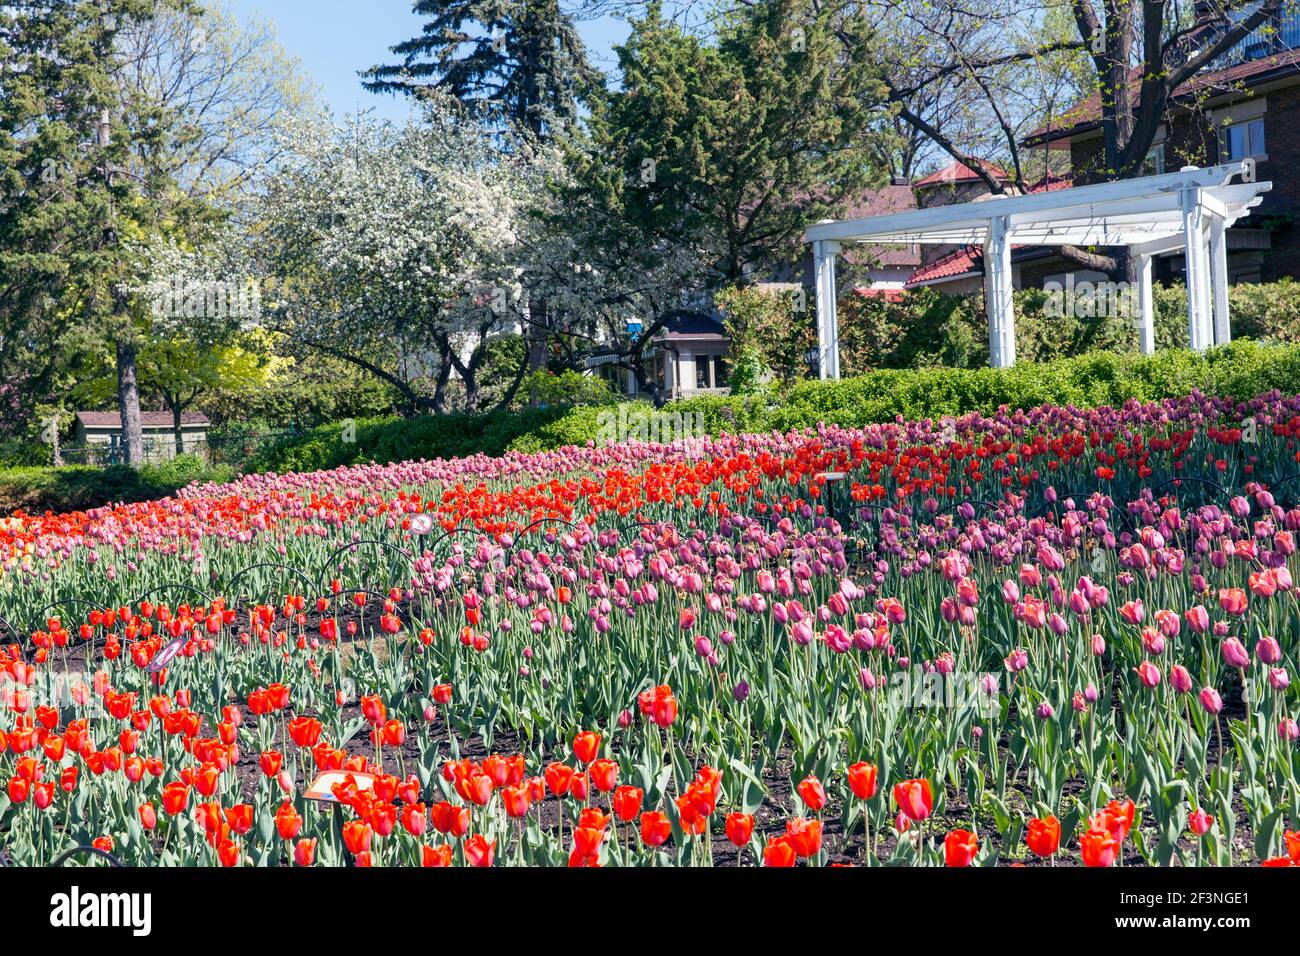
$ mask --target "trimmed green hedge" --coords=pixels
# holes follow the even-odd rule
[[[226,481],[234,476],[233,469],[221,466],[210,467],[193,455],[183,455],[157,465],[147,465],[137,470],[124,465],[104,467],[82,466],[47,467],[36,466],[0,469],[0,516],[20,510],[31,514],[85,510],[111,503],[151,500],[166,496],[196,480]]]
[[[804,381],[784,392],[725,397],[707,396],[670,403],[664,411],[701,416],[709,433],[769,431],[814,426],[820,422],[850,426],[978,411],[993,412],[1001,406],[1024,408],[1049,403],[1091,407],[1122,404],[1126,399],[1155,400],[1189,394],[1193,389],[1243,399],[1272,389],[1300,393],[1300,346],[1260,344],[1244,340],[1199,354],[1184,350],[1169,350],[1150,356],[1101,352],[1039,364],[1023,363],[1010,368],[880,370],[842,381]],[[340,425],[325,426],[267,449],[254,460],[254,470],[292,471],[318,469],[363,462],[536,451],[599,440],[616,406],[585,406],[569,409],[537,409],[485,415],[424,416],[408,420],[392,418],[358,421],[355,443],[342,443]],[[643,402],[630,407],[649,409]]]

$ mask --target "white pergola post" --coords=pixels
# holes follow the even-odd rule
[[[1147,356],[1155,353],[1154,308],[1152,286],[1152,257],[1148,254],[1139,254],[1134,257],[1135,270],[1137,279],[1136,301],[1140,351]]]
[[[990,359],[993,367],[999,368],[1013,366],[1016,358],[1012,263],[1007,216],[991,217],[984,250],[986,311],[989,324]]]
[[[1181,194],[1183,222],[1186,283],[1189,324],[1189,346],[1194,350],[1203,350],[1211,344],[1212,338],[1210,318],[1210,264],[1206,246],[1205,225],[1205,214],[1201,203],[1200,188],[1194,187],[1184,187]]]
[[[820,351],[820,379],[839,379],[838,330],[836,308],[836,260],[840,247],[838,242],[820,240],[813,243],[814,252],[815,288],[817,322]]]
[[[1227,249],[1225,221],[1217,215],[1209,215],[1209,253],[1211,268],[1213,303],[1213,344],[1227,344],[1231,339],[1228,292]]]

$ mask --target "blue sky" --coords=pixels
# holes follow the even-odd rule
[[[406,116],[408,106],[403,98],[370,94],[363,89],[356,73],[373,65],[393,61],[388,48],[419,33],[423,20],[412,13],[410,0],[227,0],[230,10],[241,19],[253,16],[273,22],[284,50],[301,61],[305,73],[320,87],[326,103],[337,113],[372,108],[377,116],[399,119]],[[611,46],[627,37],[626,23],[608,17],[580,24],[580,30],[596,64],[608,70],[614,63]]]

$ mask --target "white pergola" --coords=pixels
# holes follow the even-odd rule
[[[1256,181],[1253,160],[1205,168],[1187,167],[1174,173],[1024,195],[1002,197],[881,216],[839,221],[822,221],[807,230],[805,240],[813,245],[817,318],[822,378],[839,378],[839,340],[836,313],[836,256],[848,244],[971,244],[982,245],[991,363],[996,368],[1016,362],[1011,246],[1125,246],[1135,259],[1141,351],[1150,354],[1155,345],[1151,283],[1152,256],[1185,249],[1190,344],[1195,350],[1230,341],[1225,230],[1258,204],[1272,183]]]

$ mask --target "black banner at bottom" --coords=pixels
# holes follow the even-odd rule
[[[968,941],[980,928],[1058,934],[1068,932],[1131,934],[1197,933],[1223,943],[1242,932],[1290,930],[1300,875],[1266,869],[1023,869],[961,870],[880,868],[772,871],[758,870],[657,869],[550,872],[523,869],[457,870],[422,873],[405,870],[175,870],[70,868],[28,870],[0,869],[0,893],[10,931],[51,937],[195,941],[195,934],[218,945],[224,932],[236,944],[255,926],[262,932],[298,933],[307,924],[329,945],[417,936],[508,922],[515,940],[526,944],[529,925],[538,929],[569,921],[651,921],[664,929],[687,914],[720,921],[728,936],[770,934],[774,921],[816,919],[815,935],[860,933],[864,925],[894,926],[930,941]]]

